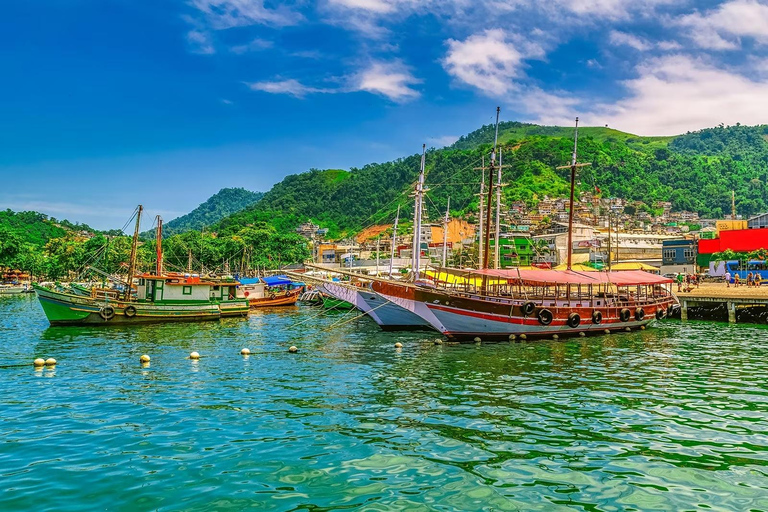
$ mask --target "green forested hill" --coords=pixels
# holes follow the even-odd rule
[[[243,188],[223,188],[189,213],[165,223],[163,227],[163,236],[166,237],[192,230],[199,230],[204,227],[213,225],[225,217],[249,207],[261,199],[263,193],[249,191]],[[146,237],[154,236],[154,229],[143,234]]]
[[[579,161],[593,164],[579,170],[578,189],[589,190],[599,186],[604,197],[619,197],[651,203],[655,201],[672,201],[674,209],[695,211],[706,217],[719,217],[730,212],[730,190],[736,190],[736,205],[739,213],[749,215],[768,210],[768,144],[765,139],[768,127],[733,126],[712,128],[675,137],[640,137],[606,128],[580,128]],[[287,177],[267,192],[259,203],[222,221],[217,227],[226,230],[257,222],[266,222],[282,230],[290,230],[308,219],[330,228],[332,237],[353,232],[373,223],[392,219],[398,203],[410,209],[408,195],[418,174],[419,154],[391,162],[368,165],[348,172],[315,170]],[[545,195],[562,198],[566,195],[568,170],[555,169],[569,162],[572,149],[573,128],[544,127],[519,123],[504,123],[499,127],[504,164],[511,166],[504,171],[506,201],[523,200],[532,205]],[[428,211],[431,218],[439,218],[449,196],[455,214],[476,211],[479,172],[474,170],[489,153],[494,127],[486,126],[462,138],[451,147],[427,152]]]

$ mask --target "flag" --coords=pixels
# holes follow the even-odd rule
[[[595,184],[595,192],[596,194],[600,194],[601,193],[601,189],[597,186]]]

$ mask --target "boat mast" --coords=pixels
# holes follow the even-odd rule
[[[449,219],[450,201],[450,197],[448,197],[444,223],[443,249],[442,258],[442,267],[446,267],[447,255],[447,240]]]
[[[479,196],[480,197],[479,204],[479,218],[478,249],[478,266],[480,269],[483,259],[483,242],[484,238],[483,231],[484,204],[485,186],[485,169],[484,154],[481,159],[481,168],[482,174],[480,191]]]
[[[502,183],[501,185],[502,173],[502,153],[499,149],[499,165],[497,171],[496,196],[496,208],[495,231],[495,241],[494,264],[495,269],[500,269],[500,256],[499,252],[500,248],[500,226],[501,204],[501,191]]]
[[[392,277],[393,267],[393,262],[395,254],[397,231],[400,209],[400,204],[398,207],[396,217],[393,228],[393,235],[392,240],[391,255],[389,267],[389,276]]]
[[[136,267],[136,262],[137,250],[141,216],[143,210],[143,206],[139,204],[136,219],[135,229],[132,241],[128,272],[127,285],[125,293],[125,300],[128,301],[131,299],[132,291],[132,283]]]
[[[161,216],[157,214],[156,247],[156,252],[157,256],[156,265],[156,276],[162,276],[163,270],[163,263],[162,240],[162,227],[163,221]]]
[[[413,259],[413,266],[414,282],[420,278],[420,248],[421,234],[422,212],[423,207],[422,203],[424,191],[425,157],[426,144],[423,144],[423,148],[421,162],[419,178],[416,185],[415,200],[414,223],[414,236]]]
[[[487,194],[486,225],[486,231],[484,241],[484,247],[483,260],[481,269],[487,269],[490,249],[490,236],[491,214],[493,203],[493,199],[492,194],[494,190],[494,172],[496,160],[496,155],[498,140],[498,130],[500,111],[500,107],[497,107],[494,146],[491,156],[491,160],[489,172],[489,185]],[[487,276],[483,275],[482,286],[482,292],[485,293],[487,289]]]

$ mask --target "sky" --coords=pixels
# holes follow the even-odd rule
[[[224,186],[266,191],[285,176],[315,168],[352,168],[418,153],[422,143],[439,148],[494,120],[496,105],[502,108],[502,119],[571,126],[578,115],[582,125],[603,125],[641,135],[673,135],[718,124],[768,124],[768,0],[547,0],[35,0],[7,0],[0,23],[0,208],[37,211],[104,229],[121,228],[139,202],[145,206],[148,219],[160,213],[166,221],[190,211]]]

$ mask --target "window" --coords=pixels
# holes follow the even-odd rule
[[[663,259],[666,260],[674,260],[676,251],[673,249],[665,249],[663,252]]]
[[[192,293],[192,287],[190,286],[183,286],[183,292],[182,290],[183,295],[191,295]]]
[[[687,248],[685,249],[684,250],[684,257],[688,260],[690,260],[694,258],[695,257],[694,250],[691,248]]]

